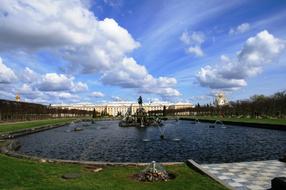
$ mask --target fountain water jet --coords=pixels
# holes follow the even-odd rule
[[[221,120],[217,120],[213,123],[215,124],[209,125],[209,128],[214,128],[219,125],[222,127],[220,128],[226,128],[222,121]]]
[[[154,161],[152,161],[143,171],[138,174],[135,175],[135,178],[140,181],[156,182],[157,181],[167,181],[170,179],[172,179],[172,175],[171,175],[164,169],[162,165],[157,163]]]
[[[174,136],[173,141],[179,141],[182,139],[178,138],[177,131],[177,129],[179,125],[179,121],[177,118],[176,120],[175,131],[174,129],[175,133],[174,131],[175,135],[175,138]]]
[[[157,127],[159,128],[160,135],[160,139],[163,139],[161,140],[165,139],[165,128],[162,126]]]

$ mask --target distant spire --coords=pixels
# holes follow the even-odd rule
[[[16,98],[15,98],[17,102],[20,102],[21,99],[18,92],[16,95]]]
[[[216,95],[215,100],[215,105],[218,106],[222,106],[227,104],[228,102],[226,97],[223,91],[220,91],[222,92],[218,92]]]

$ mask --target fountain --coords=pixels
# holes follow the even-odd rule
[[[222,121],[218,120],[217,120],[213,123],[215,124],[209,125],[209,128],[214,128],[218,125],[222,126],[220,127],[222,128],[226,128],[223,123]]]
[[[164,169],[162,165],[159,164],[154,161],[152,161],[143,171],[138,174],[135,175],[135,178],[140,181],[156,182],[157,181],[167,181],[170,179],[174,178],[174,175],[173,175],[169,173]]]
[[[174,136],[173,141],[179,141],[182,139],[178,138],[177,132],[177,129],[179,125],[179,123],[178,125],[179,121],[177,118],[175,128],[175,138]]]
[[[195,118],[192,122],[192,124],[196,124],[201,123],[198,121],[200,120],[196,118],[196,120]]]
[[[158,128],[160,133],[160,139],[163,139],[161,140],[165,139],[165,128],[163,126],[159,126]]]
[[[158,118],[149,117],[147,112],[143,107],[143,101],[141,95],[138,99],[139,108],[137,109],[135,114],[133,115],[131,114],[131,110],[127,111],[124,118],[119,122],[119,126],[122,127],[140,127],[157,126],[161,126],[162,124],[160,119]]]
[[[144,137],[143,142],[150,142],[150,139],[149,138],[145,138]]]
[[[80,127],[76,127],[72,130],[76,132],[81,131],[84,129]]]
[[[144,138],[141,140],[144,142],[150,142],[151,141],[148,131],[148,129],[143,129],[145,133],[144,134]]]

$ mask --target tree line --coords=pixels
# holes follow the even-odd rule
[[[75,117],[90,117],[94,115],[94,111],[81,110],[73,109],[68,109],[56,108],[52,107],[49,105],[45,105],[33,103],[24,102],[20,102],[5,100],[0,100],[0,121],[11,121],[32,120],[43,119],[54,118]]]
[[[221,106],[216,106],[211,104],[207,104],[203,105],[198,104],[192,108],[176,109],[168,109],[152,111],[149,112],[150,115],[158,115],[167,116],[179,115],[202,116],[216,116],[239,117],[262,118],[286,118],[286,91],[282,91],[269,96],[261,95],[255,95],[245,100],[230,101],[228,104]]]

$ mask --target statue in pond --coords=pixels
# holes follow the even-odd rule
[[[160,120],[157,118],[149,117],[147,111],[144,109],[143,104],[143,100],[141,96],[139,96],[138,101],[139,107],[136,111],[135,114],[132,115],[131,110],[133,108],[130,108],[130,111],[127,111],[124,118],[120,121],[119,126],[124,127],[142,127],[153,126],[157,126],[162,125]]]
[[[139,96],[138,101],[139,106],[142,106],[143,102],[142,98],[143,97]]]

